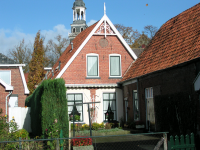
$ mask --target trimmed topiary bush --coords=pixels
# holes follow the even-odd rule
[[[39,86],[37,88],[33,93],[33,94],[29,96],[26,100],[26,106],[31,107],[31,114],[30,112],[31,118],[31,124],[32,132],[34,136],[39,136],[43,135],[48,137],[50,132],[59,132],[60,133],[61,128],[63,131],[63,135],[64,137],[68,137],[69,127],[68,115],[68,111],[66,95],[66,90],[65,83],[63,79],[56,79],[50,80],[51,79],[41,82],[43,83]],[[54,131],[53,125],[54,127],[56,123],[56,130]],[[55,133],[54,136],[59,134]]]

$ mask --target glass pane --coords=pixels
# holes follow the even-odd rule
[[[0,78],[6,83],[10,85],[11,84],[10,81],[10,71],[0,71]]]
[[[98,57],[96,56],[88,56],[87,59],[87,63],[88,69],[87,67],[88,71],[88,76],[98,76]]]
[[[106,100],[104,99],[109,100],[109,94],[105,93],[107,94],[103,94],[103,99]]]
[[[111,94],[113,93],[110,94],[110,99],[115,99],[115,93]]]
[[[112,111],[117,109],[115,107],[115,104],[116,106],[115,101],[110,101],[110,106]]]
[[[74,94],[67,94],[67,99],[68,101],[73,100],[74,102]]]
[[[137,97],[137,93],[134,93],[135,99],[136,101]]]
[[[113,111],[114,115],[114,120],[116,120],[116,111]]]
[[[80,114],[82,111],[82,105],[77,105],[76,108],[77,106],[77,110]]]
[[[82,100],[82,94],[76,94],[75,97],[75,101],[78,100]]]
[[[113,76],[120,76],[121,75],[120,72],[121,71],[120,66],[120,57],[118,56],[111,56],[110,59],[110,75]]]
[[[73,108],[73,106],[68,106],[68,112],[70,112],[69,114],[70,114],[72,110]]]
[[[103,110],[107,110],[106,111],[108,110],[109,101],[104,101],[103,104]]]
[[[74,102],[68,102],[68,105],[74,105]]]

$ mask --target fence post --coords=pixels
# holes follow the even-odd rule
[[[194,139],[194,135],[195,134],[191,133],[191,144],[195,144]],[[195,150],[195,148],[191,148],[191,150]]]
[[[167,143],[167,133],[165,133],[163,134],[164,140],[164,150],[168,150]]]
[[[63,150],[63,139],[60,139],[60,150]],[[60,138],[63,138],[63,132],[61,128],[60,134]]]
[[[190,144],[189,135],[187,133],[186,138],[186,145],[189,145]],[[188,150],[190,150],[190,148],[185,149]]]
[[[21,136],[20,138],[19,136],[19,150],[23,150],[22,149]]]
[[[170,145],[169,150],[172,150],[170,149],[174,147],[174,139],[172,135],[170,137],[170,143],[169,147]]]
[[[56,150],[59,150],[59,141],[57,137],[56,142]]]

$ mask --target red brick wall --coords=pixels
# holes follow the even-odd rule
[[[194,92],[194,87],[193,82],[196,76],[196,70],[195,65],[196,64],[192,63],[184,66],[173,68],[156,73],[140,78],[139,79],[139,100],[140,114],[141,120],[145,122],[146,120],[145,98],[145,88],[152,87],[153,87],[153,96],[171,94],[179,92],[186,92],[192,95],[196,92]],[[123,87],[124,98],[125,96],[126,98],[127,92],[129,93],[128,98],[128,99],[130,103],[130,108],[129,115],[133,120],[133,107],[132,100],[133,102],[132,92],[133,90],[137,90],[137,84],[135,83],[133,84],[127,85]]]
[[[16,68],[12,68],[4,69],[0,68],[0,70],[11,70],[11,84],[14,88],[14,91],[13,89],[12,94],[18,94],[18,106],[20,107],[24,107],[25,105],[25,100],[27,96],[28,95],[24,95],[24,88],[20,72],[18,67]],[[5,110],[6,100],[6,96],[10,93],[7,91],[5,91],[5,87],[4,86],[0,84],[0,108],[4,109],[3,110],[3,115],[5,115],[6,114]],[[9,97],[8,99],[8,104],[9,102]]]
[[[121,56],[121,61],[122,75],[123,75],[130,65],[132,63],[133,59],[130,55],[129,53],[118,39],[116,36],[107,36],[106,38],[108,41],[108,45],[106,48],[102,48],[99,43],[100,38],[101,39],[105,37],[103,36],[92,36],[92,37],[84,47],[78,55],[65,72],[62,76],[62,78],[64,78],[66,84],[99,84],[112,83],[116,83],[120,81],[120,79],[109,79],[109,54],[120,54]],[[91,53],[99,54],[99,75],[100,79],[86,79],[87,74],[86,71],[86,54],[88,54]]]

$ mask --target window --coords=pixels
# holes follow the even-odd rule
[[[73,33],[77,32],[76,31],[75,27],[74,29],[73,27]]]
[[[87,56],[87,76],[90,77],[98,77],[99,76],[98,69],[99,71],[98,64],[98,55],[96,54],[90,54],[88,55]]]
[[[119,77],[121,76],[121,56],[117,54],[115,55],[111,54],[113,55],[110,55],[110,76]]]
[[[83,103],[83,97],[81,93],[76,93],[78,94],[67,94],[68,105],[72,105],[80,103]],[[83,104],[81,105],[76,105],[77,110],[80,114],[80,121],[83,121]],[[71,111],[73,110],[73,106],[68,106],[68,115],[74,112]]]
[[[110,104],[111,109],[114,114],[114,120],[116,120],[116,94],[114,93],[104,93],[103,96],[103,120],[106,121],[105,118],[105,113],[107,112],[109,104]]]
[[[1,69],[0,74],[0,79],[2,79],[6,84],[11,85],[11,71],[9,70],[4,70],[2,71]]]
[[[12,94],[9,99],[9,107],[18,107],[18,94]]]
[[[133,90],[133,101],[134,115],[134,120],[139,120],[139,114],[140,116],[139,107],[138,95],[137,90]]]
[[[150,88],[146,88],[146,98],[153,98],[153,88],[151,86]]]
[[[81,26],[81,31],[82,33],[83,29]]]

